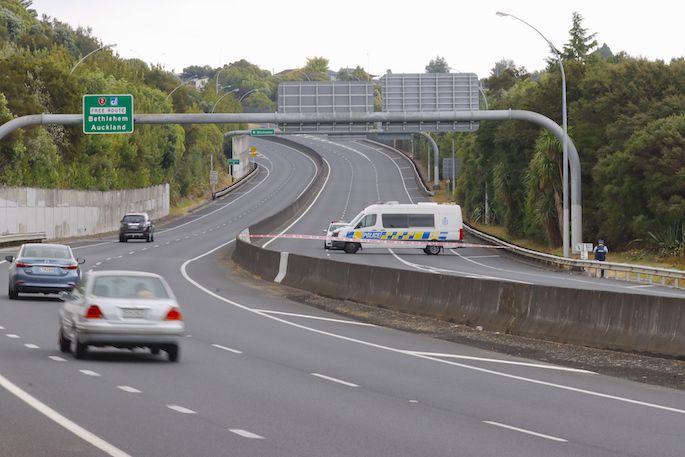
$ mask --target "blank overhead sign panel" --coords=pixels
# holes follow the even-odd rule
[[[374,90],[372,82],[358,81],[292,81],[279,84],[278,91],[278,113],[317,114],[373,113],[374,109]],[[364,132],[372,128],[372,123],[343,123],[327,124],[318,123],[314,124],[279,124],[279,128],[285,132],[306,132],[329,131],[352,132]]]
[[[479,109],[479,85],[478,77],[473,73],[425,73],[421,74],[387,74],[380,79],[382,98],[382,111],[387,112],[419,112],[470,111]],[[407,131],[475,131],[478,127],[478,122],[439,122],[401,123],[383,122],[383,129],[388,132]]]

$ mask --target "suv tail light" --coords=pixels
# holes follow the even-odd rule
[[[91,305],[87,310],[85,314],[85,318],[88,319],[100,319],[104,317],[103,313],[97,305]]]
[[[165,320],[170,321],[179,321],[183,320],[182,315],[182,314],[178,308],[174,307],[172,307],[167,313]]]

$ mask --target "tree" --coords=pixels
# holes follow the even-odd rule
[[[443,57],[437,56],[435,59],[431,59],[429,63],[425,68],[426,73],[450,73],[450,68],[446,61]]]
[[[582,17],[578,12],[573,12],[573,24],[571,29],[569,30],[570,36],[569,42],[565,43],[562,53],[562,58],[565,60],[577,60],[582,62],[586,62],[593,51],[599,45],[595,39],[596,33],[590,34],[587,33],[587,29],[582,27]]]

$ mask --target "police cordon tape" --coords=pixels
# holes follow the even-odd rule
[[[292,234],[264,234],[256,235],[252,234],[248,235],[241,233],[238,237],[244,240],[247,238],[275,238],[300,239],[326,241],[336,241],[360,243],[386,244],[397,246],[408,246],[416,248],[421,248],[427,246],[440,246],[444,248],[479,248],[500,249],[504,246],[499,246],[450,241],[391,240],[364,238],[331,237],[316,235]]]

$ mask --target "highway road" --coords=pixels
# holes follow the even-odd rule
[[[367,206],[377,202],[397,201],[401,203],[415,203],[430,200],[419,188],[409,159],[391,148],[360,139],[346,140],[342,137],[331,139],[319,136],[305,135],[293,139],[317,150],[330,165],[332,171],[324,189],[312,209],[285,233],[322,236],[322,231],[331,220],[350,220]],[[340,250],[325,251],[322,241],[280,238],[266,245],[269,249],[298,253],[310,256],[331,258],[335,260],[461,276],[582,289],[605,290],[624,293],[667,296],[685,298],[685,290],[590,277],[578,273],[562,272],[520,258],[494,248],[470,247],[446,250],[439,256],[428,256],[419,249],[367,249],[352,255]],[[482,245],[480,240],[467,235],[465,242]]]
[[[80,361],[58,351],[56,339],[58,300],[33,295],[12,301],[0,295],[0,454],[4,456],[349,456],[682,456],[685,425],[685,395],[681,392],[510,356],[346,319],[287,299],[277,287],[236,274],[226,260],[233,239],[241,229],[290,204],[315,176],[315,163],[294,148],[255,138],[261,172],[244,187],[190,215],[158,229],[154,243],[134,242],[120,244],[113,238],[73,244],[79,256],[87,258],[85,268],[146,270],[160,273],[170,282],[184,311],[187,328],[178,364],[142,351],[93,350],[89,358]],[[316,146],[332,167],[328,185],[335,189],[326,205],[316,205],[300,220],[319,227],[296,227],[318,233],[329,219],[349,218],[370,200],[405,200],[396,190],[405,188],[415,198],[401,162],[356,142],[340,146],[306,138],[299,140]],[[432,257],[401,252],[401,259],[460,261],[456,255]],[[345,256],[345,260],[388,262],[390,254]],[[289,247],[289,241],[279,240],[269,248]],[[1,263],[0,277],[6,276],[7,264]],[[388,171],[393,160],[401,170]]]

